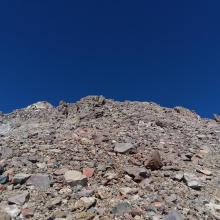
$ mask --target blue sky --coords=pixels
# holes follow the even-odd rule
[[[220,12],[220,1],[193,1],[171,1],[167,0],[149,1],[144,0],[136,1],[125,0],[105,1],[86,0],[78,1],[67,0],[63,1],[51,0],[26,1],[22,0],[13,1],[1,1],[0,8],[0,111],[9,112],[15,109],[23,107],[39,100],[47,100],[56,106],[61,99],[70,102],[74,102],[87,95],[101,95],[118,100],[129,100],[152,101],[168,107],[180,105],[194,110],[204,117],[212,117],[212,113],[220,113]]]

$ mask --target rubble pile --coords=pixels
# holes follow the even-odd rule
[[[151,102],[119,102],[107,99],[101,96],[88,96],[73,104],[61,102],[57,108],[46,102],[39,102],[8,114],[0,114],[0,220],[25,219],[40,220],[111,220],[115,219],[136,220],[169,220],[220,219],[220,125],[217,115],[214,120],[200,118],[196,113],[181,107],[165,108]]]

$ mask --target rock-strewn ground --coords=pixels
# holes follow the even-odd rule
[[[137,220],[148,219],[157,220],[162,219],[171,220],[190,219],[220,219],[220,123],[216,120],[202,119],[195,113],[180,107],[172,109],[161,107],[155,103],[141,102],[118,102],[99,97],[93,96],[84,98],[80,102],[73,104],[62,102],[55,108],[47,102],[40,102],[6,115],[0,114],[0,220],[23,219],[90,220],[133,219]]]

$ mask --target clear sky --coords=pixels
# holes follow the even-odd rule
[[[220,113],[220,1],[194,0],[179,1],[175,0],[160,0],[154,1],[140,0],[136,1],[124,0],[77,0],[38,0],[34,1],[28,0],[0,1],[0,111],[9,112],[17,108],[23,107],[39,100],[47,100],[56,106],[61,99],[70,102],[74,102],[87,95],[101,95],[118,100],[129,100],[152,101],[168,107],[179,105],[192,109],[204,117],[212,117],[212,113]]]

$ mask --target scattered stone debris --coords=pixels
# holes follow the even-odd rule
[[[47,102],[39,102],[22,109],[17,110],[9,114],[0,114],[0,220],[20,220],[24,219],[39,220],[130,220],[150,220],[220,219],[220,172],[220,127],[218,117],[214,120],[201,118],[196,113],[182,107],[170,108],[164,108],[152,102],[119,102],[96,96],[88,96],[74,104],[63,102],[56,108]]]

